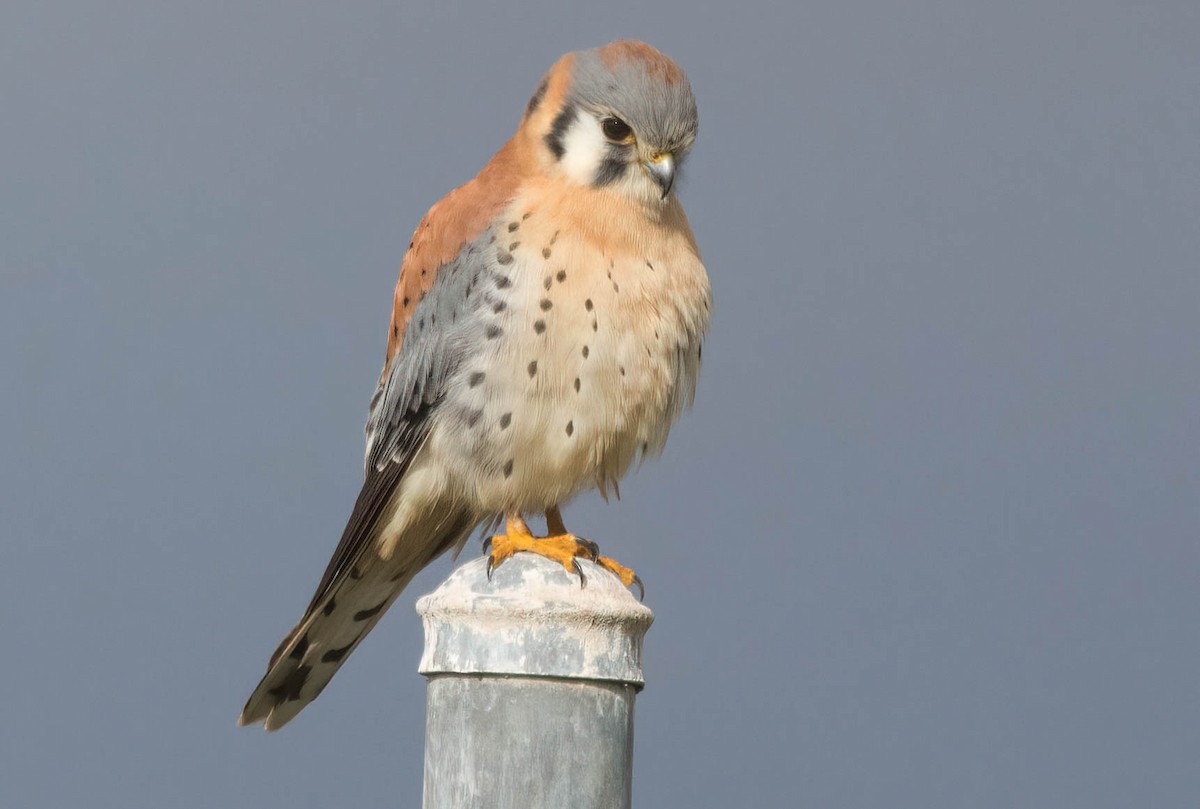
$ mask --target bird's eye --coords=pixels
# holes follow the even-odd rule
[[[614,142],[622,143],[630,141],[633,135],[632,129],[625,122],[618,118],[614,117],[607,117],[601,121],[602,132],[607,139]]]

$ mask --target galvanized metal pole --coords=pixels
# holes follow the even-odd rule
[[[626,809],[630,806],[634,699],[644,684],[641,663],[642,639],[654,616],[612,574],[584,560],[585,588],[559,564],[524,552],[507,559],[488,580],[484,558],[462,565],[436,590],[416,603],[425,627],[425,647],[419,670],[428,678],[423,809]]]

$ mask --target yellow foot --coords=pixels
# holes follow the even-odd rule
[[[632,569],[622,565],[610,557],[600,555],[595,558],[595,562],[618,577],[618,578],[627,588],[636,585],[639,591],[639,600],[644,600],[644,587],[642,582]]]
[[[577,559],[585,558],[597,563],[617,576],[626,586],[637,585],[641,594],[645,595],[641,580],[630,569],[621,565],[611,558],[599,555],[598,547],[595,543],[566,532],[562,527],[560,520],[552,520],[549,526],[554,533],[545,537],[537,537],[533,535],[524,521],[519,518],[511,518],[506,521],[505,533],[493,535],[485,544],[485,551],[488,555],[487,574],[489,579],[493,570],[517,552],[528,551],[562,564],[566,572],[579,575],[581,586],[586,586],[586,576]]]

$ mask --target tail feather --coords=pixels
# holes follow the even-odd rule
[[[387,562],[370,551],[370,562],[349,565],[310,606],[304,617],[282,641],[270,659],[267,672],[248,700],[239,718],[240,726],[261,722],[269,732],[282,727],[318,696],[344,662],[385,613],[415,575],[447,549],[464,542],[476,520],[460,513],[456,519],[433,518],[438,530],[430,531],[431,525],[410,526],[405,532],[413,540],[403,539],[399,544],[406,552],[394,554]]]
[[[272,656],[267,672],[247,702],[239,719],[241,725],[263,722],[266,730],[276,730],[292,719],[303,707],[316,698],[356,647],[382,617],[419,568],[415,567],[387,577],[348,579],[322,600],[286,637]]]

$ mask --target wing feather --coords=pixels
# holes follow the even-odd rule
[[[468,504],[433,498],[396,539],[407,551],[385,566],[374,552],[404,478],[430,432],[449,383],[471,349],[470,314],[480,304],[479,279],[489,270],[482,256],[490,226],[516,194],[521,163],[519,148],[510,140],[473,180],[451,192],[430,210],[417,229],[403,263],[395,292],[384,368],[370,404],[366,430],[366,466],[364,483],[338,544],[302,619],[277,648],[265,675],[245,706],[241,723],[263,721],[268,729],[280,727],[316,696],[415,573],[447,549],[461,544],[480,517]]]

